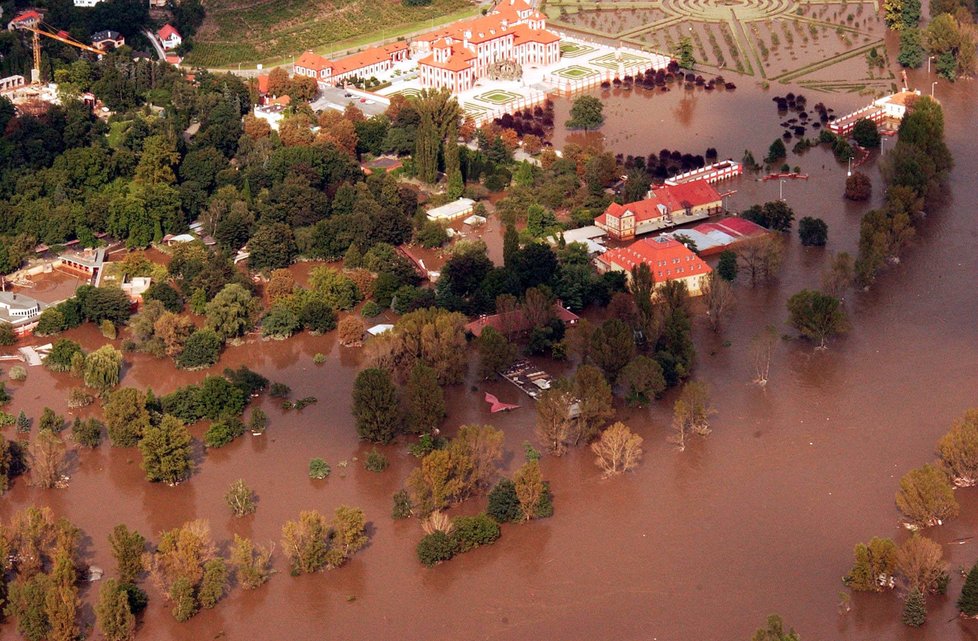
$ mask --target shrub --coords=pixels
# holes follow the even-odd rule
[[[277,382],[271,384],[269,394],[273,398],[286,398],[290,394],[291,390],[289,386],[283,383]]]
[[[238,479],[232,482],[225,496],[225,500],[234,516],[240,517],[256,512],[256,504],[254,492],[246,485],[243,479]]]
[[[11,367],[8,373],[8,377],[13,381],[22,381],[26,380],[27,376],[27,371],[25,367],[18,365],[14,365],[16,366]]]
[[[408,492],[402,489],[396,492],[393,496],[393,501],[392,518],[399,519],[409,518],[412,513],[412,504]]]
[[[211,425],[205,433],[203,439],[206,446],[210,448],[218,448],[226,445],[245,432],[245,425],[238,416],[227,416],[216,421]]]
[[[72,388],[69,392],[67,402],[68,408],[73,409],[88,406],[94,401],[94,397],[86,392],[83,388]]]
[[[326,361],[326,356],[321,353],[316,353],[313,358],[313,362],[318,365],[324,364]]]
[[[317,457],[310,460],[308,468],[308,474],[310,478],[321,480],[325,479],[329,476],[331,469],[329,465],[322,459]]]
[[[803,246],[825,246],[827,239],[827,225],[823,219],[805,216],[800,220],[798,230],[800,241]]]
[[[474,516],[460,516],[453,519],[453,535],[459,552],[465,552],[482,545],[487,545],[496,541],[500,536],[499,524],[486,514],[481,514]]]
[[[184,346],[184,350],[175,358],[176,364],[179,368],[190,370],[204,368],[214,364],[218,360],[223,343],[222,339],[212,330],[202,329],[193,333],[187,340]]]
[[[372,318],[377,316],[383,312],[383,310],[374,300],[368,300],[363,306],[361,310],[361,314],[365,317]]]
[[[7,323],[0,323],[0,346],[7,346],[14,345],[17,340],[16,334],[11,325]]]
[[[388,467],[389,463],[387,458],[375,448],[368,452],[364,460],[364,466],[366,470],[373,472],[382,472]]]
[[[94,448],[99,446],[102,438],[103,424],[94,418],[82,419],[76,417],[72,425],[72,432],[76,441],[80,444],[86,447]]]
[[[431,567],[441,562],[449,560],[456,554],[458,545],[456,540],[451,536],[440,531],[436,531],[425,536],[418,544],[416,550],[419,561],[427,567]]]
[[[522,521],[522,516],[519,500],[516,493],[515,485],[510,479],[501,479],[489,493],[486,513],[498,523]]]

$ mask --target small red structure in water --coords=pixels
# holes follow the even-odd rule
[[[485,401],[490,404],[490,412],[495,413],[503,411],[510,411],[519,407],[519,405],[500,402],[496,396],[487,392],[485,395]]]

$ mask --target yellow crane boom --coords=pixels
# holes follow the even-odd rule
[[[42,35],[43,36],[100,56],[106,52],[98,48],[79,42],[63,31],[59,32],[39,23],[35,26],[27,25],[18,25],[17,28],[32,32],[33,36],[33,53],[34,63],[32,71],[32,84],[40,83],[41,46],[40,41]]]

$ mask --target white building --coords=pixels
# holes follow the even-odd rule
[[[11,325],[17,334],[21,335],[26,333],[35,326],[41,312],[40,303],[33,298],[20,294],[9,292],[0,292],[0,323],[5,323]]]
[[[434,208],[426,212],[429,220],[444,221],[453,221],[467,216],[472,213],[474,207],[475,201],[468,198],[461,198],[453,202]]]
[[[73,0],[74,7],[93,7],[98,4],[102,0]]]

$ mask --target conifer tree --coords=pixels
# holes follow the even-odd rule
[[[128,596],[126,592],[115,579],[108,579],[99,591],[99,599],[95,609],[98,630],[106,641],[132,641],[135,631],[135,618],[130,610]]]
[[[957,604],[960,611],[963,615],[970,617],[974,617],[978,616],[978,563],[976,563],[969,572],[967,577]]]
[[[925,623],[927,615],[925,598],[922,592],[918,588],[913,587],[907,597],[903,611],[902,619],[905,624],[912,627],[919,627]]]

